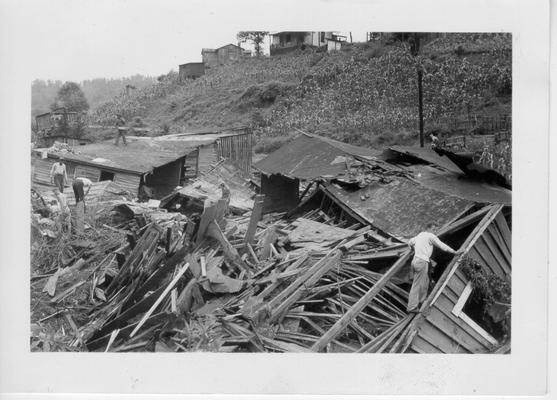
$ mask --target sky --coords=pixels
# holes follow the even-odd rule
[[[20,22],[4,28],[12,35],[17,32],[18,40],[22,40],[33,61],[30,70],[32,79],[80,81],[99,77],[116,78],[139,74],[153,76],[164,74],[186,62],[201,62],[201,48],[216,48],[229,43],[237,44],[236,35],[239,30],[262,30],[266,31],[287,30],[327,30],[348,33],[321,19],[311,18],[311,9],[325,9],[334,4],[336,0],[325,0],[307,1],[302,5],[298,2],[287,0],[277,3],[266,1],[207,1],[190,0],[186,1],[106,0],[88,1],[84,0],[8,1],[0,0],[0,6],[7,7],[9,12],[18,17],[13,20]],[[354,41],[365,40],[365,28],[353,33]],[[285,19],[280,13],[288,9],[290,3],[290,9],[299,10]],[[277,12],[276,4],[282,4]],[[6,19],[7,24],[11,24],[11,19]],[[247,49],[251,46],[242,44]]]

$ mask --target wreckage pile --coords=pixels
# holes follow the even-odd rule
[[[32,311],[32,349],[107,351],[193,351],[310,351],[328,330],[381,279],[383,275],[362,266],[362,254],[373,254],[382,244],[369,239],[370,228],[336,226],[332,220],[316,210],[289,222],[269,214],[260,222],[261,201],[257,200],[252,215],[225,217],[226,202],[208,203],[198,222],[181,214],[145,208],[133,209],[125,204],[112,205],[111,218],[117,227],[104,224],[103,241],[75,240],[67,246],[75,251],[58,261],[58,268],[32,276],[34,292],[43,291],[37,301],[38,309]],[[407,291],[390,281],[372,302],[334,338],[325,344],[328,351],[378,350],[389,344],[384,340],[409,319],[404,311],[407,300]],[[46,337],[44,326],[54,321],[58,324],[52,329],[59,333]],[[399,252],[401,247],[396,245],[388,251]]]

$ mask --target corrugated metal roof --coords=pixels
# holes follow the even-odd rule
[[[394,151],[394,152],[414,157],[422,160],[427,163],[433,164],[452,172],[461,173],[461,169],[452,162],[448,158],[439,156],[437,153],[430,148],[426,148],[402,146],[395,145],[388,148],[386,157],[388,157],[388,150]]]
[[[462,212],[465,208],[474,202],[445,194],[405,179],[400,179],[388,184],[372,184],[363,189],[351,192],[343,189],[334,184],[330,184],[325,187],[325,191],[347,206],[374,226],[386,232],[399,237],[411,237],[422,231],[429,221],[440,226],[444,225]]]
[[[62,156],[68,160],[78,163],[81,162],[106,168],[112,168],[125,171],[139,173],[144,173],[149,172],[156,168],[176,160],[188,154],[196,149],[197,144],[188,141],[172,140],[157,140],[149,139],[127,138],[127,147],[122,144],[116,146],[113,140],[109,141],[94,143],[76,147],[74,149],[76,153],[60,152],[54,151],[47,149],[36,149],[37,152],[47,151],[49,156],[55,158]]]
[[[346,164],[337,158],[347,155],[365,157],[373,157],[379,153],[373,150],[360,147],[315,135],[302,134],[280,148],[265,158],[254,165],[255,168],[268,175],[275,174],[281,174],[290,177],[295,177],[301,179],[311,179],[323,176],[337,176],[341,174],[346,170]]]

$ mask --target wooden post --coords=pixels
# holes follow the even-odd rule
[[[418,67],[417,75],[418,79],[418,93],[419,121],[420,143],[420,147],[424,148],[424,132],[423,109],[423,100],[422,85],[422,81],[423,73],[421,67]]]
[[[407,250],[391,268],[374,284],[366,294],[362,297],[313,345],[311,349],[316,352],[321,350],[339,335],[351,322],[376,296],[387,284],[390,280],[406,263],[409,259],[411,254],[411,250]]]
[[[250,220],[246,233],[244,241],[246,244],[253,245],[258,222],[261,218],[265,196],[266,195],[256,195],[251,215]]]

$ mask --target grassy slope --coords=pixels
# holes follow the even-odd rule
[[[416,61],[400,43],[382,47],[377,44],[356,44],[344,51],[328,54],[306,52],[262,59],[250,59],[208,70],[205,76],[194,81],[178,84],[176,75],[172,74],[155,86],[137,92],[130,98],[120,97],[100,108],[93,117],[99,122],[109,119],[114,111],[122,111],[129,116],[141,116],[143,121],[160,133],[218,129],[234,126],[250,125],[261,137],[273,137],[289,135],[297,129],[326,135],[350,142],[363,144],[404,143],[415,141],[417,137],[417,100]],[[511,71],[510,36],[455,34],[429,43],[422,48],[422,54],[418,61],[424,67],[424,100],[426,129],[445,126],[448,119],[473,113],[510,113],[510,81]]]

